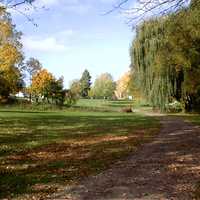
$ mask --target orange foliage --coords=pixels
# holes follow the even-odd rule
[[[41,69],[43,70],[40,70],[37,74],[33,76],[32,81],[31,89],[33,92],[34,93],[38,95],[43,95],[44,92],[49,85],[50,82],[55,81],[55,79],[53,75],[45,69]]]
[[[117,82],[117,85],[115,93],[118,98],[126,98],[129,94],[129,88],[130,76],[130,72],[126,72]]]

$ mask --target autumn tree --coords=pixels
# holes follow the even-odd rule
[[[111,74],[107,73],[104,73],[102,74],[95,80],[94,85],[91,90],[91,96],[94,98],[98,98],[111,99],[113,97],[116,87],[116,85],[113,79]]]
[[[46,69],[42,69],[39,71],[34,75],[33,76],[32,81],[31,88],[30,88],[34,98],[37,103],[41,102],[51,104],[59,105],[63,105],[65,100],[66,95],[66,91],[64,88],[63,81],[64,83],[64,79],[65,78],[61,77],[58,79],[55,78],[52,73],[48,72]]]
[[[90,74],[88,70],[85,70],[82,75],[81,79],[80,80],[81,95],[83,98],[87,98],[88,97],[88,93],[90,89],[91,83],[91,78]]]
[[[23,71],[24,75],[25,76],[28,83],[28,87],[26,89],[26,93],[30,94],[29,95],[30,102],[32,99],[31,90],[30,88],[32,81],[33,76],[39,72],[42,68],[42,65],[39,60],[32,57],[30,58],[28,59],[30,60],[27,60],[23,67]]]
[[[33,95],[35,96],[36,102],[38,102],[39,98],[43,100],[45,100],[49,101],[50,92],[51,92],[50,88],[52,87],[52,82],[56,81],[55,80],[54,76],[49,72],[45,69],[42,69],[34,75],[32,79],[31,90]]]
[[[1,63],[0,67],[0,71],[1,77],[0,77],[2,84],[0,84],[0,100],[4,99],[6,101],[10,94],[14,94],[18,92],[20,89],[22,85],[22,77],[20,69],[20,65],[21,65],[23,59],[22,50],[21,51],[22,46],[20,42],[21,37],[21,33],[20,33],[15,30],[15,26],[12,24],[12,20],[10,16],[11,15],[7,13],[4,8],[0,7],[0,63]]]
[[[125,72],[127,73],[123,74],[121,78],[117,81],[116,85],[116,89],[115,93],[117,97],[117,98],[121,99],[129,97],[127,96],[130,95],[129,86],[131,76],[130,78],[130,72]]]

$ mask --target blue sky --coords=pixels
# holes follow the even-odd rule
[[[13,21],[17,26],[17,30],[23,31],[23,39],[24,51],[26,58],[33,57],[38,58],[44,66],[57,77],[63,75],[65,79],[65,85],[68,86],[69,82],[74,79],[79,78],[86,67],[91,74],[94,80],[100,73],[108,72],[112,74],[116,81],[124,72],[128,71],[130,62],[129,53],[129,48],[134,34],[129,26],[125,22],[125,18],[117,12],[104,16],[101,14],[106,11],[110,10],[115,2],[115,0],[36,0],[35,5],[37,9],[24,10],[24,7],[19,10],[24,12],[38,24],[38,27],[33,26],[26,18],[18,13],[13,12]],[[44,6],[45,6],[45,9],[39,9]]]

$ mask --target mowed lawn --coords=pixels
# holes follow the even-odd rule
[[[80,99],[74,106],[75,109],[85,110],[92,111],[100,111],[109,112],[113,111],[117,112],[121,110],[123,108],[131,107],[134,108],[134,102],[130,100],[110,100],[92,99]]]
[[[30,196],[36,196],[37,199],[44,198],[55,191],[61,186],[76,183],[82,178],[91,174],[96,174],[107,168],[112,164],[132,153],[139,145],[148,140],[159,131],[159,122],[153,118],[132,113],[128,114],[119,112],[90,112],[82,111],[38,112],[7,110],[0,110],[0,198],[8,198],[17,197],[30,199]]]

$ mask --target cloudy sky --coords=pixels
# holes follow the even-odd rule
[[[115,80],[121,75],[129,69],[130,60],[129,57],[129,47],[134,34],[129,26],[125,23],[125,18],[117,12],[104,16],[102,14],[111,9],[116,1],[114,0],[36,0],[36,9],[32,9],[28,10],[20,7],[20,10],[26,13],[29,17],[34,19],[34,22],[38,24],[37,28],[22,15],[16,12],[12,12],[14,22],[17,26],[17,29],[23,32],[23,42],[26,58],[33,57],[37,58],[42,62],[43,66],[53,73],[58,77],[62,75],[65,77],[65,83],[68,87],[69,82],[74,79],[79,78],[86,67],[89,70],[94,80],[96,76],[101,73],[108,72],[112,74]]]

